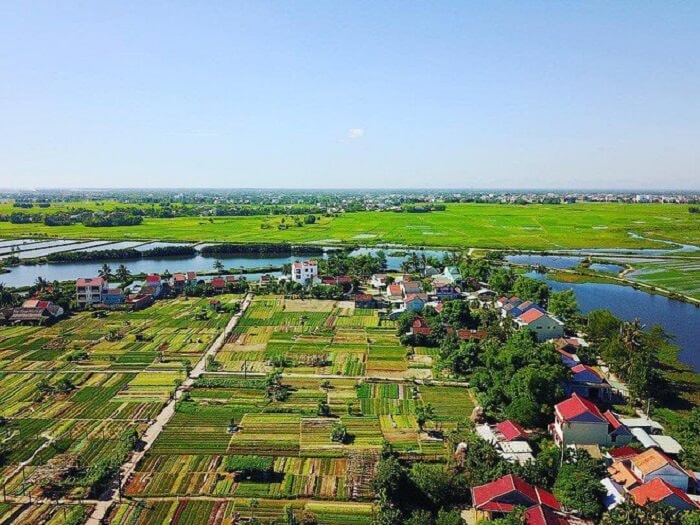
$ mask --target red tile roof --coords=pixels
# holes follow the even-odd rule
[[[355,297],[355,301],[364,302],[368,302],[373,300],[372,296],[368,294],[356,294]]]
[[[527,435],[525,431],[522,426],[517,423],[510,420],[504,420],[506,421],[498,422],[496,426],[499,432],[505,437],[506,441],[510,441],[521,438],[527,438]]]
[[[558,514],[547,508],[541,505],[537,505],[526,510],[523,516],[523,520],[526,525],[574,525],[574,523],[586,523],[585,521],[577,520],[574,522],[564,515]]]
[[[602,422],[607,422],[607,420],[596,406],[589,401],[580,397],[574,393],[570,398],[555,405],[555,410],[563,419],[568,420],[574,419],[579,416],[585,413],[589,413]]]
[[[173,275],[173,277],[174,281],[178,282],[181,281],[185,281],[186,279],[186,278],[185,274],[181,273],[177,273]]]
[[[225,279],[223,278],[216,278],[212,279],[211,283],[214,288],[221,288],[225,287]]]
[[[609,455],[616,460],[621,460],[628,459],[635,456],[639,454],[639,451],[629,446],[614,448],[608,451]]]
[[[589,366],[582,364],[578,364],[571,368],[571,371],[575,374],[581,373],[582,372],[586,372],[586,371],[598,377],[601,377],[600,372],[599,374],[596,370]]]
[[[101,277],[95,277],[93,278],[78,278],[75,285],[81,287],[86,286],[102,286],[107,282]]]
[[[622,424],[616,416],[609,410],[603,414],[603,415],[610,425],[611,425],[613,429],[617,429],[624,425],[622,425]],[[631,447],[626,447],[629,448]]]
[[[196,272],[190,271],[188,271],[186,275],[187,275],[187,279],[190,280],[196,279],[197,275]]]
[[[161,278],[159,274],[148,274],[146,278],[146,282],[149,283],[157,283],[161,281]]]
[[[402,295],[401,288],[399,284],[391,284],[387,287],[388,295],[394,296],[398,296]]]
[[[643,506],[650,502],[654,503],[658,503],[663,501],[670,496],[674,495],[692,507],[696,507],[696,504],[681,490],[669,484],[661,478],[654,478],[654,479],[642,485],[631,490],[630,494],[636,503]]]
[[[525,323],[529,324],[535,321],[545,315],[543,312],[535,308],[532,308],[527,311],[519,316],[518,319]]]
[[[518,493],[522,499],[530,502],[530,506],[540,504],[545,505],[555,510],[561,510],[561,506],[554,496],[554,495],[538,487],[534,487],[515,475],[506,475],[490,483],[472,488],[473,503],[476,508],[481,510],[498,511],[498,507],[502,507],[503,511],[509,511],[513,509],[515,504],[509,502],[514,500],[512,497],[508,497],[508,501],[498,501],[503,497],[514,493]]]
[[[427,300],[427,296],[426,294],[416,293],[411,293],[413,294],[409,294],[404,300],[404,303],[407,303],[413,301],[413,300],[418,299],[424,302],[428,301]]]
[[[488,332],[485,330],[479,330],[461,329],[457,331],[457,337],[462,340],[468,340],[475,339],[480,340],[484,339],[488,336]]]
[[[650,474],[660,469],[669,465],[681,472],[685,472],[679,464],[664,454],[664,453],[653,448],[650,448],[632,458],[631,463],[637,469],[644,475]]]

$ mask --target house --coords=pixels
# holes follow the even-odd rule
[[[401,289],[400,284],[394,283],[387,286],[386,292],[386,296],[389,303],[393,305],[399,305],[403,303],[403,297]]]
[[[145,282],[147,286],[162,286],[162,280],[160,275],[156,273],[152,274],[148,274],[146,277],[146,281]]]
[[[457,332],[457,336],[460,340],[467,341],[477,341],[485,339],[488,335],[488,331],[484,330],[463,329],[459,329]]]
[[[511,512],[518,506],[529,508],[538,505],[542,505],[554,511],[561,511],[562,507],[556,499],[553,494],[538,487],[529,484],[515,475],[506,475],[492,482],[480,486],[476,486],[471,489],[473,504],[479,519],[492,519],[502,517]]]
[[[211,280],[211,285],[213,290],[217,293],[221,293],[225,290],[226,284],[226,280],[222,277],[216,277]]]
[[[455,266],[448,266],[444,268],[443,273],[444,277],[452,283],[457,285],[461,285],[463,280],[460,270]]]
[[[555,405],[555,423],[549,427],[556,443],[560,445],[596,445],[607,446],[609,441],[608,421],[594,404],[574,393],[570,398]]]
[[[405,310],[412,311],[421,311],[424,307],[428,299],[426,294],[416,293],[407,295],[403,302]]]
[[[187,274],[181,273],[175,273],[172,278],[173,288],[174,292],[182,292],[188,284]]]
[[[355,308],[363,308],[368,309],[375,308],[376,304],[374,297],[368,294],[356,294],[354,298]]]
[[[461,297],[461,290],[451,282],[441,277],[442,278],[437,278],[432,281],[432,286],[431,295],[435,297],[439,300],[450,299],[455,299]]]
[[[536,334],[538,341],[543,341],[560,337],[564,334],[564,324],[560,321],[552,316],[548,315],[538,308],[532,307],[514,319],[520,328],[527,328]]]
[[[609,425],[608,427],[609,445],[614,446],[619,446],[626,445],[633,441],[633,436],[631,431],[622,423],[618,417],[609,410],[603,414]]]
[[[192,271],[188,271],[187,273],[186,271],[186,284],[189,285],[196,285],[198,280],[196,272]]]
[[[103,304],[110,306],[122,304],[125,302],[125,295],[122,289],[118,287],[110,288],[103,294]]]
[[[432,334],[432,330],[426,320],[422,317],[416,317],[413,321],[411,329],[411,335],[418,335],[426,337],[430,337]]]
[[[609,511],[621,504],[626,500],[625,496],[626,492],[624,488],[610,478],[605,478],[600,481],[606,491],[606,495],[602,497],[602,502],[605,507]]]
[[[523,515],[523,523],[526,525],[591,525],[591,521],[582,519],[562,512],[556,512],[543,505],[538,505],[528,508]]]
[[[20,307],[13,308],[7,322],[14,324],[43,325],[52,323],[62,316],[64,312],[63,308],[53,302],[35,299],[25,301]]]
[[[154,300],[153,296],[149,294],[132,294],[127,297],[125,301],[126,305],[133,310],[140,310],[149,306],[153,304]]]
[[[570,368],[572,375],[568,382],[565,386],[565,390],[568,395],[575,393],[585,398],[609,401],[612,397],[612,389],[605,379],[594,369],[586,365],[580,363]]]
[[[414,294],[418,294],[422,293],[422,288],[420,284],[416,281],[401,281],[400,285],[403,296],[408,296]]]
[[[667,483],[682,490],[686,493],[689,489],[691,477],[677,462],[654,448],[650,448],[642,453],[630,459],[630,467],[632,471],[639,479],[643,484],[655,479],[661,479]]]
[[[94,278],[78,278],[76,281],[76,301],[79,307],[86,307],[92,305],[98,304],[103,302],[102,297],[107,289],[107,281],[101,277],[96,277]]]
[[[494,446],[501,457],[512,463],[518,463],[523,465],[534,460],[533,450],[527,440],[528,436],[524,429],[518,424],[509,420],[498,423],[494,425],[484,424],[476,426],[475,430],[480,437]]]
[[[305,286],[312,283],[312,282],[318,275],[318,263],[314,260],[307,261],[297,261],[292,264],[291,275],[291,280],[294,282]]]
[[[343,286],[351,284],[352,278],[348,276],[324,276],[320,278],[320,283],[324,285],[331,286]]]
[[[385,274],[373,274],[370,279],[370,283],[373,288],[380,290],[386,287],[386,283],[387,275]]]
[[[656,478],[631,490],[630,495],[637,505],[644,506],[650,503],[659,504],[663,504],[681,511],[698,510],[698,506],[689,497],[685,492],[667,482],[660,478]]]
[[[430,265],[428,265],[424,268],[422,273],[424,277],[432,277],[440,274],[440,271],[434,267]]]

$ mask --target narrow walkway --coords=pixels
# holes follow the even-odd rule
[[[151,447],[166,425],[174,415],[176,404],[181,398],[184,392],[194,384],[195,380],[205,372],[209,356],[214,357],[223,345],[227,337],[235,327],[252,300],[252,294],[247,294],[238,312],[231,319],[223,331],[193,368],[189,376],[176,390],[171,401],[165,406],[141,438],[143,445],[142,449],[132,454],[120,469],[120,490],[124,487],[140,461]],[[119,500],[119,491],[113,489],[106,499],[98,501],[91,515],[87,521],[87,525],[100,525],[113,504]]]

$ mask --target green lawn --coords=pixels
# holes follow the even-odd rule
[[[354,243],[368,245],[383,243],[395,243],[431,247],[476,247],[526,249],[667,247],[661,244],[629,237],[629,232],[657,238],[689,243],[700,243],[700,217],[689,214],[686,206],[666,204],[639,204],[599,203],[595,204],[515,206],[511,205],[449,204],[446,211],[421,214],[382,212],[361,212],[344,214],[336,218],[324,218],[315,224],[281,230],[277,227],[283,218],[278,216],[200,218],[146,219],[142,225],[127,227],[88,228],[81,225],[62,227],[49,227],[42,225],[18,225],[7,222],[0,223],[0,238],[12,238],[39,235],[67,238],[140,239],[257,242],[262,241],[287,241],[301,243]]]

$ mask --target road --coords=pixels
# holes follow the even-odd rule
[[[210,356],[213,358],[223,345],[227,337],[235,327],[252,300],[252,294],[247,294],[238,312],[233,316],[223,331],[193,368],[188,377],[176,390],[171,400],[162,410],[140,439],[143,444],[140,450],[131,454],[127,461],[120,467],[120,489],[124,488],[130,476],[135,472],[137,465],[151,447],[166,425],[174,417],[176,405],[183,395],[206,370],[207,363]],[[87,525],[100,525],[111,507],[120,497],[120,491],[112,490],[105,498],[97,502],[91,515],[87,521]]]

